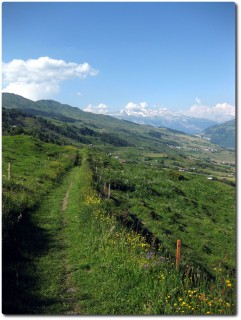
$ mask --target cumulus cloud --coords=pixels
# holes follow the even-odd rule
[[[124,108],[123,110],[127,112],[146,112],[146,107],[147,109],[148,105],[146,102],[141,102],[138,104],[131,102],[129,102]]]
[[[219,103],[214,106],[208,106],[200,104],[196,104],[194,105],[187,111],[184,113],[188,116],[199,118],[204,118],[212,120],[218,122],[223,122],[228,121],[234,118],[235,118],[235,107],[227,103]]]
[[[154,106],[150,107],[149,106],[147,102],[133,103],[135,102],[130,102],[119,112],[122,114],[139,116],[146,117],[155,117],[159,116],[165,112],[168,110],[166,108]]]
[[[88,76],[95,76],[99,73],[86,62],[82,64],[71,62],[67,62],[63,60],[58,60],[47,57],[39,57],[41,58],[25,60],[15,59],[7,63],[3,63],[2,66],[3,82],[4,86],[3,92],[8,92],[18,94],[30,99],[35,100],[43,98],[48,98],[60,91],[60,82],[75,78],[85,79]]]
[[[100,104],[96,106],[89,104],[84,110],[84,111],[93,113],[98,114],[107,114],[108,112],[108,106],[102,103],[100,103]]]
[[[117,115],[121,117],[130,116],[148,118],[159,118],[157,117],[168,119],[176,118],[177,119],[182,118],[182,121],[185,121],[185,117],[203,118],[215,121],[220,123],[228,121],[235,118],[235,107],[227,103],[219,103],[214,106],[207,106],[202,104],[200,99],[196,98],[197,104],[193,105],[189,110],[184,110],[174,111],[170,110],[165,107],[161,106],[153,105],[149,106],[147,102],[128,102],[119,112],[114,114],[109,112],[107,106],[103,103],[96,105],[89,104],[84,110],[85,111],[94,113],[98,114],[102,114]]]
[[[219,103],[214,106],[209,106],[203,105],[200,99],[196,97],[196,105],[191,106],[189,110],[172,111],[162,106],[149,106],[147,102],[143,102],[139,103],[130,102],[120,111],[120,115],[136,116],[141,117],[164,117],[162,116],[169,117],[167,116],[177,117],[185,115],[185,116],[199,118],[203,118],[211,120],[218,122],[223,122],[228,121],[235,118],[235,107],[227,103]]]

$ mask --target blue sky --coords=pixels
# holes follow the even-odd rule
[[[131,102],[136,109],[142,102],[146,109],[166,108],[173,111],[185,110],[193,115],[213,114],[214,109],[233,112],[235,104],[235,4],[231,2],[182,2],[100,3],[57,2],[12,3],[4,2],[2,8],[2,31],[3,91],[13,92],[24,95],[33,100],[49,98],[78,107],[99,112],[112,112],[124,109]]]

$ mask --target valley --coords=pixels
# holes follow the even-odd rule
[[[96,115],[50,100],[42,100],[35,102],[13,94],[3,94],[2,180],[3,244],[3,314],[35,314],[54,315],[58,314],[93,315],[206,315],[233,315],[236,311],[236,158],[234,149],[215,144],[210,140],[171,129],[137,124],[103,115]],[[176,270],[175,263],[176,242],[179,238],[182,242],[180,270]]]

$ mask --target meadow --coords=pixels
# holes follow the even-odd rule
[[[183,258],[187,264],[197,265],[211,274],[217,266],[230,271],[235,269],[236,258],[235,235],[235,187],[216,179],[208,180],[209,175],[197,173],[198,169],[192,172],[179,171],[177,167],[162,166],[157,163],[123,161],[99,153],[94,156],[93,168],[96,168],[95,180],[97,189],[103,193],[104,183],[110,184],[112,198],[107,202],[117,216],[121,216],[123,221],[134,224],[139,223],[143,225],[159,239],[163,247],[173,256],[175,252],[175,241],[180,238],[183,242]],[[156,154],[152,159],[156,160]]]
[[[79,157],[77,148],[69,146],[65,147],[61,147],[54,144],[50,144],[44,143],[30,136],[3,136],[2,161],[2,167],[3,177],[2,181],[3,195],[2,199],[3,221],[3,236],[8,227],[20,219],[25,209],[32,209],[50,189],[54,184],[59,182],[63,174],[77,161]],[[9,171],[10,164],[10,173]]]
[[[71,146],[59,146],[42,142],[30,136],[3,137],[3,280],[3,314],[31,314],[54,315],[64,314],[97,315],[196,315],[221,314],[232,315],[236,313],[235,254],[235,188],[227,183],[216,181],[209,181],[205,175],[191,172],[180,172],[168,164],[172,159],[164,159],[164,163],[155,162],[156,157],[139,150],[115,149],[120,158],[106,152],[106,148],[92,146],[79,148]],[[175,250],[177,238],[182,240],[180,269],[176,271],[175,260]],[[8,163],[11,162],[11,176],[9,181],[7,173]],[[132,156],[126,157],[131,152]]]
[[[79,152],[76,148],[71,146],[61,147],[54,144],[45,143],[33,137],[25,135],[17,135],[13,136],[3,136],[2,141],[2,171],[3,175],[2,180],[2,233],[3,281],[3,292],[7,297],[13,293],[16,288],[16,269],[19,263],[23,258],[25,249],[21,248],[22,240],[25,248],[26,242],[21,225],[25,223],[32,233],[32,225],[30,221],[30,212],[36,209],[40,204],[42,200],[57,184],[61,183],[63,177],[73,166],[77,165],[80,160]],[[31,238],[30,238],[29,243],[31,246]]]

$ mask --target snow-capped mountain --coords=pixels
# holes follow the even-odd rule
[[[170,111],[164,108],[163,109],[153,110],[146,112],[144,107],[142,111],[136,110],[127,110],[129,109],[121,110],[119,113],[111,114],[110,115],[117,118],[141,124],[151,125],[157,127],[165,127],[180,131],[190,134],[199,133],[211,126],[217,124],[217,122],[210,120],[202,118],[197,118],[191,117],[175,112]]]
[[[191,134],[195,134],[203,132],[206,129],[211,126],[235,119],[235,107],[226,103],[220,103],[213,106],[203,106],[198,98],[197,104],[192,106],[190,109],[182,111],[173,111],[162,106],[153,105],[149,106],[147,102],[139,102],[141,103],[130,102],[122,109],[114,113],[110,113],[108,110],[108,106],[102,103],[96,106],[92,105],[88,105],[84,110],[85,111],[101,114],[102,113],[120,119],[126,120],[140,124],[151,125],[157,127],[165,127]],[[207,118],[204,118],[206,114]]]

